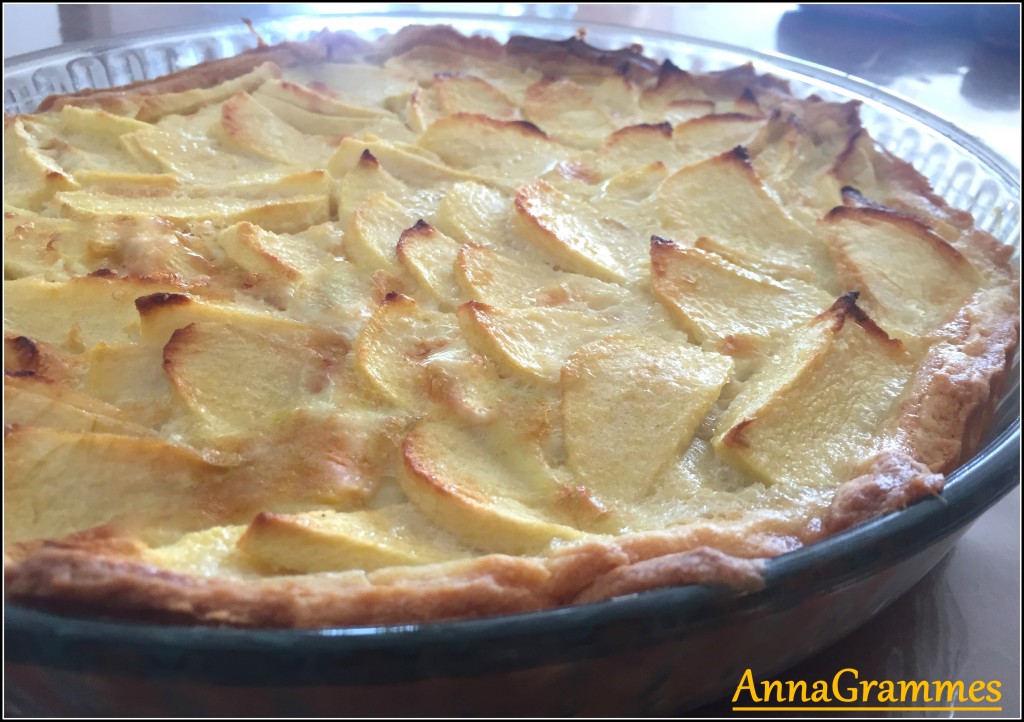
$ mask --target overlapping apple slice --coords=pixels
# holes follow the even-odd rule
[[[298,104],[290,103],[290,98],[301,94],[289,92],[283,89],[287,84],[281,83],[278,92],[266,92],[262,87],[251,95],[253,99],[280,119],[300,132],[313,137],[317,140],[356,134],[373,125],[381,117],[369,112],[355,116],[336,115],[331,113],[325,114],[309,110]]]
[[[482,246],[501,246],[506,243],[512,210],[512,203],[500,192],[480,183],[462,182],[452,186],[445,195],[438,207],[434,225],[440,230],[460,243],[472,243]]]
[[[145,436],[151,434],[148,429],[133,422],[118,408],[48,379],[38,376],[4,375],[4,425],[39,426],[78,432],[93,432]]]
[[[736,257],[769,258],[778,266],[787,265],[793,270],[788,274],[797,277],[812,275],[823,288],[831,292],[838,288],[832,263],[824,243],[790,217],[766,191],[741,147],[712,158],[684,168],[668,178],[660,188],[657,206],[658,215],[667,233],[689,245],[701,237],[707,237],[734,253]]]
[[[179,291],[181,286],[147,279],[121,278],[107,276],[83,276],[64,282],[47,282],[32,277],[4,282],[4,333],[23,335],[37,341],[51,343],[73,351],[85,350],[100,342],[113,343],[133,342],[139,338],[139,320],[134,303],[137,297],[154,293]]]
[[[224,312],[216,319],[219,308],[210,312],[210,320],[189,324],[174,331],[163,350],[163,366],[175,390],[198,418],[203,420],[209,432],[216,436],[259,431],[272,425],[292,411],[327,393],[334,378],[341,373],[339,365],[349,346],[342,337],[314,326],[283,318]]]
[[[420,219],[415,225],[402,232],[396,249],[396,253],[401,264],[416,280],[419,285],[442,311],[451,311],[459,301],[461,291],[456,280],[454,266],[461,247],[458,243]]]
[[[900,395],[915,370],[915,358],[896,340],[891,338],[855,304],[855,293],[841,297],[829,310],[789,336],[789,345],[746,382],[741,392],[734,398],[719,423],[713,445],[720,456],[766,484],[783,483],[815,488],[849,477],[854,467],[878,451],[874,446],[887,421],[895,411]]]
[[[416,91],[411,98],[409,110],[409,120],[416,132],[423,132],[438,118],[459,113],[476,114],[503,120],[513,119],[518,115],[518,109],[502,91],[481,78],[471,75],[452,73],[436,74],[429,86]]]
[[[540,263],[526,263],[487,248],[467,243],[458,250],[454,265],[454,274],[465,296],[494,307],[569,306],[580,304],[594,311],[601,311],[628,301],[628,292],[618,285],[604,282],[589,276],[557,271]]]
[[[14,427],[5,433],[5,541],[10,542],[59,537],[118,519],[144,521],[142,532],[154,533],[162,526],[190,525],[196,522],[195,512],[181,499],[198,499],[202,485],[215,482],[221,471],[187,448],[154,438],[105,433],[86,433],[38,427]]]
[[[728,379],[732,364],[728,358],[696,349],[681,338],[671,341],[654,337],[623,334],[600,339],[579,349],[564,366],[561,373],[564,438],[568,467],[575,473],[575,483],[581,484],[608,507],[633,503],[651,494],[659,471],[688,445]]]
[[[682,165],[696,163],[724,153],[739,145],[745,145],[765,124],[765,118],[739,113],[723,113],[706,115],[679,123],[673,130],[672,136]]]
[[[37,143],[25,126],[25,121],[17,117],[5,122],[4,135],[4,155],[5,161],[4,184],[4,203],[13,205],[32,211],[40,211],[55,194],[64,191],[73,190],[79,186],[68,173],[52,159],[41,153]]]
[[[517,232],[564,269],[612,282],[623,282],[638,277],[645,260],[636,233],[616,220],[604,217],[587,205],[578,203],[572,198],[544,181],[538,180],[519,189],[515,198],[514,226]]]
[[[329,220],[329,198],[326,191],[309,193],[310,186],[293,178],[283,178],[271,188],[246,188],[242,186],[234,190],[222,188],[215,195],[213,189],[191,188],[194,197],[178,195],[121,195],[83,190],[58,194],[56,198],[64,214],[83,220],[121,216],[156,217],[167,219],[179,227],[187,229],[199,223],[208,222],[217,227],[225,227],[241,221],[248,221],[274,232],[285,233],[297,232]],[[310,177],[315,181],[324,177],[321,173]],[[257,190],[268,191],[262,198],[257,195]]]
[[[348,512],[324,510],[289,515],[266,513],[258,515],[238,541],[238,547],[246,553],[276,568],[301,573],[311,573],[350,570],[373,570],[386,567],[436,563],[470,556],[471,552],[444,531],[428,523],[413,505],[397,504],[376,509]]]
[[[379,192],[368,196],[353,213],[351,222],[346,229],[343,243],[347,258],[360,267],[368,274],[380,270],[394,276],[401,274],[402,270],[395,249],[403,232],[414,225],[417,220],[416,213],[395,201],[387,193]]]
[[[221,109],[221,119],[219,128],[231,147],[271,161],[309,168],[326,168],[328,161],[333,154],[337,143],[324,136],[305,133],[279,117],[247,93],[242,92],[233,96],[224,103]]]
[[[513,454],[494,440],[489,442],[484,431],[472,431],[438,421],[420,421],[408,434],[403,445],[404,464],[399,477],[400,485],[408,498],[424,516],[467,545],[483,551],[511,554],[537,554],[556,540],[573,540],[585,537],[584,533],[548,512],[562,487],[538,459],[528,455]]]
[[[569,79],[564,78],[555,80],[545,78],[527,88],[523,108],[524,117],[537,125],[560,142],[579,148],[596,148],[616,127],[606,113],[595,104],[590,92],[585,88]]]
[[[152,164],[182,180],[206,183],[235,180],[240,176],[268,171],[273,165],[271,161],[250,155],[227,152],[210,139],[205,138],[195,139],[169,129],[156,127],[147,128],[122,135],[119,140],[140,164]]]
[[[522,308],[496,308],[477,301],[471,301],[459,306],[456,312],[463,334],[471,347],[490,358],[508,372],[534,382],[557,383],[562,365],[582,345],[610,334],[615,328],[613,319],[585,311],[571,309],[534,307]]]
[[[966,299],[980,287],[982,279],[960,252],[919,221],[911,217],[883,209],[839,207],[827,214],[824,223],[829,247],[832,251],[842,279],[848,287],[858,289],[862,294],[860,302],[883,327],[901,335],[921,336],[954,316]]]
[[[829,307],[831,300],[827,293],[807,283],[793,279],[778,280],[735,265],[715,254],[695,248],[682,248],[670,241],[654,237],[651,248],[652,287],[655,295],[673,314],[677,321],[697,342],[731,356],[751,356],[765,353],[784,334],[795,326],[802,324]]]
[[[238,94],[254,90],[264,82],[281,77],[281,69],[275,63],[267,62],[244,74],[209,87],[181,91],[138,95],[138,109],[135,116],[138,120],[151,123],[171,114],[186,115],[193,113],[200,109],[225,101]]]
[[[394,293],[386,298],[363,328],[354,347],[354,367],[370,385],[392,403],[404,408],[421,409],[429,402],[429,388],[427,371],[424,362],[431,353],[455,343],[460,338],[455,316],[422,308],[411,299]]]
[[[559,161],[568,159],[572,152],[551,139],[540,129],[527,121],[503,121],[476,114],[458,113],[435,121],[418,139],[418,145],[434,153],[445,163],[459,170],[469,171],[513,185],[525,182],[542,174]]]
[[[149,339],[144,339],[137,343],[108,344],[101,343],[92,348],[85,356],[86,371],[82,383],[82,390],[94,397],[119,408],[125,415],[136,423],[153,428],[159,427],[171,417],[176,401],[173,395],[169,380],[163,368],[163,346],[165,339],[155,342]]]

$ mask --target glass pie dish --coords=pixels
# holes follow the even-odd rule
[[[667,589],[584,607],[471,622],[300,632],[254,632],[150,626],[79,620],[11,607],[6,612],[9,687],[24,705],[69,703],[68,709],[120,712],[182,714],[229,710],[237,714],[278,712],[502,714],[667,712],[713,697],[732,686],[744,666],[765,674],[781,669],[849,631],[908,588],[938,560],[972,519],[1011,487],[1019,433],[1014,389],[1006,397],[987,447],[952,477],[944,496],[769,563],[765,591],[744,596],[702,587]],[[762,69],[789,79],[797,94],[864,101],[864,122],[883,144],[917,165],[952,204],[972,211],[984,228],[1008,243],[1019,235],[1019,187],[1013,173],[983,147],[941,121],[875,89],[843,80],[822,70],[707,43],[591,26],[587,39],[604,48],[641,42],[654,57],[671,56],[678,65],[710,70],[752,60]],[[148,78],[246,48],[254,42],[244,27],[142,38],[128,47],[76,47],[55,55],[27,57],[10,69],[4,91],[8,110],[30,110],[45,95]],[[267,41],[302,37],[324,25],[354,29],[370,38],[424,18],[392,16],[279,21],[259,27]],[[503,40],[511,33],[564,38],[572,26],[462,18],[450,21],[461,31],[488,33]]]

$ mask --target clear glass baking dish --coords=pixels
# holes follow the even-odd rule
[[[360,714],[628,714],[673,712],[713,698],[735,685],[738,660],[766,675],[783,669],[853,630],[909,588],[943,556],[971,522],[1017,484],[1020,441],[1018,361],[984,449],[951,476],[943,496],[768,562],[765,591],[740,597],[722,590],[695,586],[666,589],[581,607],[470,622],[304,631],[263,631],[170,627],[80,619],[8,605],[5,610],[7,696],[27,712],[207,714],[227,709],[259,715],[307,713]],[[700,70],[716,70],[750,61],[760,71],[786,78],[796,94],[862,102],[863,122],[879,143],[915,165],[950,204],[973,212],[979,226],[1014,248],[1019,267],[1021,208],[1019,172],[996,153],[949,122],[879,88],[819,66],[693,38],[588,23],[587,41],[605,49],[640,43],[648,55]],[[257,41],[247,27],[238,25],[133,36],[77,44],[14,58],[4,69],[4,105],[7,113],[31,112],[45,96],[148,79],[253,47]],[[413,23],[440,23],[503,40],[516,33],[561,40],[575,33],[577,25],[569,21],[408,14],[286,18],[257,23],[259,34],[269,43],[306,37],[323,28],[353,31],[371,39]],[[618,674],[615,686],[602,681]]]

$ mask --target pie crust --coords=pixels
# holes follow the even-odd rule
[[[699,75],[645,57],[639,47],[604,52],[575,37],[563,42],[517,37],[505,44],[439,27],[411,27],[375,42],[326,31],[308,41],[268,46],[132,86],[48,98],[36,113],[5,118],[5,574],[7,599],[36,607],[130,619],[255,627],[314,627],[446,620],[540,610],[692,582],[759,590],[764,560],[941,492],[945,475],[975,453],[986,430],[1019,340],[1019,281],[1006,248],[937,196],[912,166],[877,147],[860,124],[857,104],[794,98],[783,81],[745,67]]]

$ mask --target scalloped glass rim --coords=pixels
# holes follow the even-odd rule
[[[911,556],[963,528],[1017,485],[1021,435],[1019,353],[985,447],[963,466],[950,475],[943,495],[765,562],[766,590],[740,597],[726,590],[696,585],[655,590],[591,604],[486,619],[433,623],[302,630],[260,630],[154,625],[69,617],[10,605],[5,606],[5,625],[20,629],[43,626],[57,628],[68,638],[97,639],[139,646],[156,643],[212,650],[248,646],[278,648],[301,639],[304,649],[323,652],[338,637],[361,649],[450,641],[453,634],[480,640],[591,626],[673,610],[690,609],[695,624],[779,604],[866,577]],[[828,100],[861,100],[862,118],[874,139],[924,173],[938,193],[954,206],[973,212],[980,226],[1014,249],[1014,262],[1020,266],[1020,171],[984,143],[943,118],[867,81],[801,60],[682,35],[587,22],[587,42],[610,49],[640,43],[647,54],[659,59],[671,57],[679,66],[713,70],[751,61],[758,70],[787,78],[797,94],[815,93]],[[23,87],[20,102],[10,83],[28,83],[33,74],[63,65],[69,92],[91,86],[75,84],[66,66],[87,56],[108,63],[118,51],[135,53],[126,66],[136,79],[148,78],[144,57],[136,52],[166,43],[206,42],[219,45],[222,55],[205,54],[154,76],[246,49],[255,43],[247,28],[241,25],[196,27],[76,43],[11,58],[4,71],[5,110],[24,113],[46,97]],[[448,24],[465,33],[484,32],[502,40],[516,33],[562,38],[575,34],[579,23],[563,20],[424,13],[369,14],[286,17],[254,23],[265,40],[301,39],[321,29],[350,30],[370,39],[418,22]],[[886,541],[885,551],[850,564],[854,551],[879,547]]]

